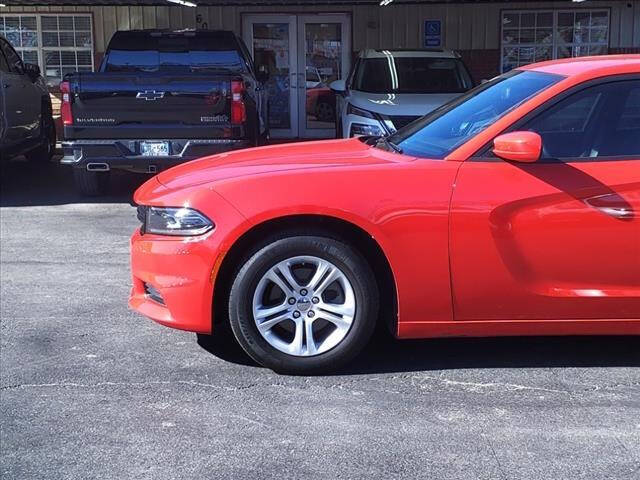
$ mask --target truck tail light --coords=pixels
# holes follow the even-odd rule
[[[63,125],[73,125],[73,118],[71,108],[71,101],[70,86],[69,82],[63,82],[60,84],[60,88],[62,95],[62,101],[60,109]]]
[[[232,97],[231,108],[231,124],[243,124],[246,120],[246,109],[244,99],[245,86],[243,81],[231,81],[231,88]]]

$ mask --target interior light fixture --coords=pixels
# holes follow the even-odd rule
[[[173,3],[184,6],[189,7],[197,7],[197,4],[190,1],[184,0],[167,0],[168,2]]]
[[[395,0],[381,0],[379,4],[381,6],[386,6],[392,3]]]

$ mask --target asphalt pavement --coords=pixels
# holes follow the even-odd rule
[[[88,202],[74,193],[70,171],[55,164],[37,165],[16,161],[2,165],[0,192],[0,478],[5,479],[386,479],[640,479],[640,339],[619,337],[463,339],[399,341],[380,335],[348,369],[327,377],[283,377],[253,364],[228,337],[201,337],[160,326],[128,310],[129,276],[128,239],[137,222],[134,209],[127,202],[142,177],[116,176],[111,196]]]

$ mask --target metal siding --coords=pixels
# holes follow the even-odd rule
[[[116,7],[107,6],[109,7],[103,7],[103,22],[104,28],[103,32],[105,49],[108,45],[109,41],[117,29],[116,11]],[[104,53],[104,49],[103,51],[99,53]]]
[[[143,9],[143,28],[147,29],[150,28],[156,28],[157,24],[156,8],[152,6],[151,7],[145,6]]]
[[[386,7],[379,7],[375,5],[301,5],[288,7],[280,5],[244,6],[204,6],[197,9],[177,6],[95,6],[66,6],[7,7],[6,12],[93,12],[95,48],[97,54],[103,53],[113,33],[118,29],[141,28],[194,28],[206,23],[209,29],[228,29],[241,33],[241,18],[244,13],[264,13],[335,12],[352,13],[352,44],[355,52],[364,48],[422,48],[424,19],[441,19],[443,28],[443,46],[452,49],[499,49],[500,11],[506,9],[527,9],[562,8],[579,9],[610,8],[610,48],[640,47],[640,0],[631,0],[624,2],[589,1],[581,4],[549,1],[470,4],[392,4]],[[196,24],[196,15],[202,16],[201,23]]]
[[[640,47],[640,0],[635,0],[634,5],[633,16],[634,20],[633,46]]]

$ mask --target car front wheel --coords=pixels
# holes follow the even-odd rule
[[[370,339],[375,327],[378,310],[378,293],[375,278],[366,260],[351,246],[331,238],[312,236],[292,236],[271,242],[252,255],[238,271],[232,286],[229,301],[230,322],[234,335],[242,347],[255,361],[280,373],[299,374],[315,374],[337,369],[358,354]]]

